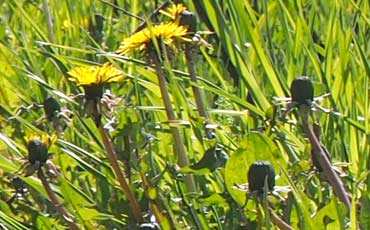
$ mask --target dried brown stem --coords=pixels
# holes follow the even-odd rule
[[[46,191],[52,203],[61,215],[66,222],[68,226],[68,228],[72,230],[76,230],[80,229],[76,223],[74,221],[72,217],[67,211],[64,207],[62,203],[61,203],[56,195],[52,189],[49,183],[46,178],[42,168],[40,168],[37,172],[38,178],[41,180],[42,184]]]
[[[98,128],[100,133],[102,137],[103,143],[105,147],[108,159],[111,165],[120,185],[128,200],[134,217],[137,223],[143,223],[143,217],[141,213],[140,207],[126,180],[119,166],[118,160],[111,141],[109,136],[108,135],[106,130],[100,125]]]
[[[300,106],[300,110],[304,125],[307,131],[308,137],[313,149],[314,158],[318,159],[319,163],[328,179],[329,183],[332,185],[334,192],[338,197],[340,201],[344,203],[347,209],[347,214],[349,214],[351,209],[351,204],[347,193],[342,182],[338,176],[333,169],[331,164],[324,151],[320,142],[314,132],[313,129],[309,123],[309,117],[310,107],[305,105]]]

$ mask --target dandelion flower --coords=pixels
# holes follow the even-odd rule
[[[118,82],[123,80],[123,75],[121,71],[114,67],[109,63],[106,63],[102,66],[77,67],[68,72],[68,73],[71,77],[68,79],[71,81],[76,82],[77,85],[82,86],[92,86],[101,85],[113,82]]]
[[[122,72],[113,66],[109,63],[106,63],[102,66],[77,67],[68,72],[69,76],[70,74],[69,80],[74,82],[78,85],[84,87],[85,93],[85,98],[90,99],[98,98],[102,97],[103,85],[114,82],[119,82],[123,80],[124,76]]]
[[[169,7],[164,10],[160,10],[160,13],[169,17],[174,21],[177,22],[179,22],[181,15],[185,10],[186,12],[186,7],[182,4],[173,4],[172,7]]]
[[[169,46],[173,46],[176,40],[181,41],[188,42],[192,41],[185,36],[189,33],[186,26],[181,26],[174,22],[157,25],[150,28],[146,28],[142,30],[123,40],[117,52],[120,54],[126,54],[136,49],[141,51],[147,49],[152,43],[153,38],[161,39],[165,44]]]

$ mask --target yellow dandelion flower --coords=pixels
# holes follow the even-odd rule
[[[165,44],[169,46],[173,45],[174,41],[177,40],[189,42],[192,41],[185,36],[189,33],[186,26],[181,26],[173,22],[164,24],[156,25],[150,28],[146,28],[142,30],[123,40],[117,52],[120,54],[126,54],[136,49],[141,50],[139,51],[146,50],[147,46],[151,44],[153,38],[157,38],[161,39]]]
[[[169,17],[174,21],[178,22],[180,20],[180,16],[182,12],[186,10],[186,7],[182,4],[173,4],[172,6],[167,8],[164,10],[160,10],[160,13]]]
[[[71,81],[76,82],[77,85],[85,87],[94,86],[98,86],[109,83],[114,82],[119,82],[123,80],[124,76],[122,72],[113,66],[109,63],[106,63],[102,66],[77,67],[68,72],[70,76],[68,79]]]

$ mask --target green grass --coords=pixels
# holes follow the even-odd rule
[[[81,229],[127,229],[135,225],[128,200],[120,187],[105,152],[105,146],[93,121],[85,115],[82,99],[71,97],[84,91],[68,80],[66,73],[77,65],[101,64],[110,60],[128,76],[125,83],[111,84],[110,91],[122,100],[112,110],[117,122],[112,127],[110,135],[122,169],[141,208],[145,222],[150,223],[156,213],[156,223],[163,229],[278,229],[266,211],[265,202],[257,205],[250,199],[243,209],[247,194],[243,189],[247,181],[248,167],[256,160],[269,160],[275,168],[277,191],[283,186],[290,191],[280,192],[281,200],[271,195],[267,197],[271,208],[295,229],[370,229],[370,143],[370,96],[370,47],[370,5],[368,1],[255,1],[257,5],[244,1],[183,0],[186,7],[198,15],[197,30],[215,32],[201,37],[214,47],[210,49],[201,45],[196,60],[197,82],[190,82],[185,56],[181,50],[165,67],[170,70],[168,88],[179,123],[173,124],[167,120],[155,71],[147,66],[144,54],[137,52],[125,58],[108,53],[117,50],[120,42],[134,31],[141,21],[98,0],[66,1],[47,0],[41,1],[5,0],[0,10],[0,153],[0,229],[62,229],[68,225],[56,210],[37,176],[24,177],[21,168],[28,158],[24,137],[31,133],[46,133],[50,135],[56,131],[51,123],[43,119],[44,110],[34,108],[18,114],[19,108],[42,103],[48,95],[54,96],[63,108],[72,111],[73,117],[64,131],[57,132],[58,138],[49,151],[52,155],[51,160],[61,174],[56,179],[48,178],[52,188]],[[312,120],[318,122],[322,129],[321,142],[329,150],[332,163],[345,172],[342,181],[352,199],[352,212],[346,216],[344,205],[336,198],[330,185],[313,172],[310,156],[310,145],[302,128],[299,114],[294,112],[288,116],[289,122],[282,123],[278,118],[284,105],[278,105],[274,98],[289,97],[289,87],[295,77],[308,75],[315,85],[315,96],[331,93],[318,104],[338,112],[329,114],[318,111],[313,112]],[[191,166],[200,161],[208,149],[220,144],[228,156],[227,164],[213,171],[212,164],[221,160],[211,156],[200,170],[178,169],[170,129],[174,126],[180,129]],[[215,125],[215,139],[207,139],[204,120],[197,112],[192,89],[194,85],[202,88],[211,124]],[[156,7],[154,1],[116,0],[117,4],[125,10],[146,20]],[[11,181],[14,174],[22,178],[28,191],[23,198],[16,199],[10,204],[5,203],[16,193]],[[189,193],[182,173],[193,172],[196,189],[195,193]],[[84,22],[99,23],[93,14],[103,15],[104,28],[95,27],[95,34]],[[53,24],[49,24],[44,4],[47,4]],[[103,118],[104,125],[109,119]]]

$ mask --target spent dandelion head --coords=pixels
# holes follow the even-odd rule
[[[117,52],[117,53],[122,54],[126,54],[134,50],[142,51],[147,49],[151,47],[153,39],[163,40],[164,44],[170,47],[174,47],[176,41],[185,42],[190,42],[191,40],[187,37],[188,31],[186,26],[182,26],[178,24],[173,22],[168,22],[170,23],[165,23],[153,26],[149,28],[146,28],[142,30],[123,40]]]

